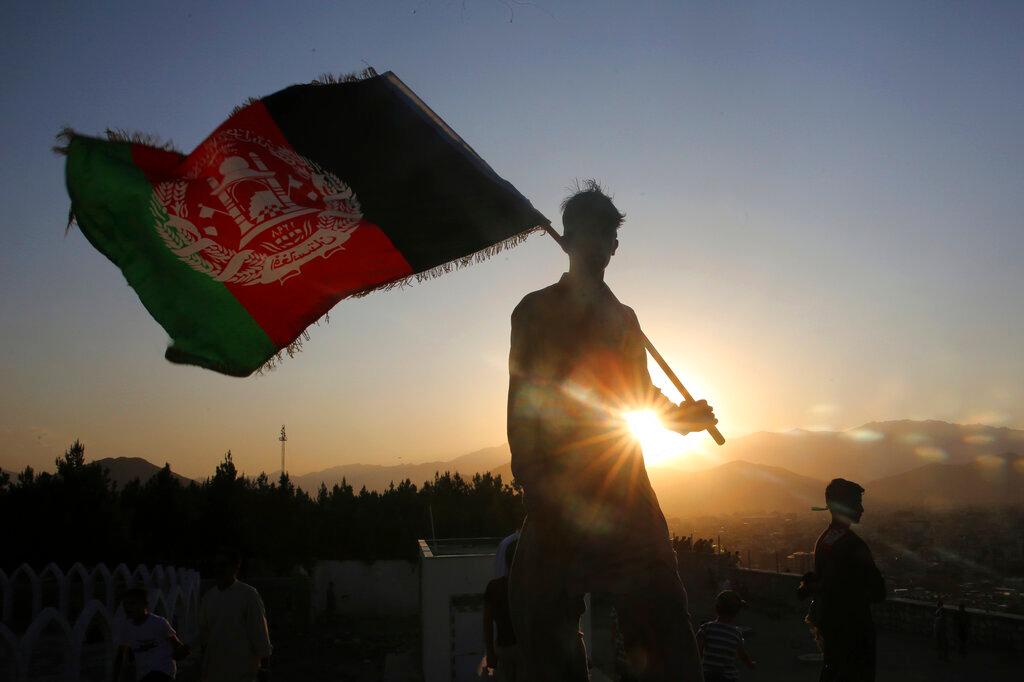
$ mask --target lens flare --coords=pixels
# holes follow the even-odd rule
[[[640,444],[644,454],[644,461],[648,467],[670,466],[674,464],[682,464],[681,460],[690,455],[699,455],[702,449],[702,433],[692,433],[684,436],[669,430],[664,427],[655,411],[648,409],[627,412],[623,414],[630,435]]]
[[[941,448],[934,446],[920,446],[915,448],[915,452],[920,458],[929,462],[945,462],[949,457],[946,451]]]
[[[859,429],[843,432],[844,437],[860,442],[871,442],[883,439],[885,434],[868,429],[862,428],[857,428]]]

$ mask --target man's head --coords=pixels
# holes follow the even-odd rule
[[[562,202],[562,218],[564,230],[562,244],[570,259],[572,269],[591,275],[602,275],[618,245],[617,232],[625,217],[615,206],[611,199],[595,180],[587,180]]]
[[[836,478],[829,483],[825,491],[826,505],[832,513],[834,519],[847,523],[858,523],[864,511],[862,497],[865,489],[856,483],[842,478]]]
[[[147,592],[144,588],[138,587],[127,589],[122,598],[122,603],[126,617],[133,621],[140,621],[145,617],[148,612],[148,597]]]
[[[221,547],[216,553],[214,559],[214,564],[217,581],[223,583],[232,583],[237,577],[240,567],[241,560],[239,552],[235,549],[230,547]]]

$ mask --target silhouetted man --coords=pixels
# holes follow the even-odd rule
[[[885,582],[866,544],[849,526],[860,521],[864,510],[862,500],[864,489],[856,483],[840,478],[830,482],[825,491],[826,504],[832,515],[832,521],[816,542],[814,554],[815,572],[805,578],[805,586],[814,594],[815,604],[810,617],[819,634],[824,659],[820,682],[871,682],[875,679],[876,657],[875,631],[869,604],[884,600],[886,596]]]
[[[199,635],[201,650],[201,681],[206,682],[256,682],[263,660],[271,655],[272,651],[263,602],[255,588],[236,579],[241,565],[237,551],[222,548],[215,556],[216,584],[203,595],[199,616]]]
[[[555,284],[526,296],[512,314],[508,431],[514,477],[524,487],[527,512],[510,578],[510,599],[523,679],[539,682],[588,680],[589,675],[579,622],[587,591],[613,595],[628,658],[645,680],[702,680],[701,668],[688,611],[686,593],[680,580],[665,520],[649,481],[639,444],[630,435],[623,418],[624,412],[647,408],[659,411],[665,424],[682,433],[703,430],[717,422],[705,401],[676,407],[651,384],[642,334],[634,311],[618,302],[604,283],[604,272],[618,246],[617,231],[624,217],[593,181],[563,203],[563,248],[569,256],[569,271]]]

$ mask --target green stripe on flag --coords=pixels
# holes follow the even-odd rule
[[[197,365],[235,376],[247,376],[264,364],[278,350],[266,334],[223,284],[192,268],[169,249],[156,230],[151,209],[152,185],[132,160],[132,144],[75,136],[70,142],[66,170],[66,180],[74,214],[82,232],[90,242],[119,268],[146,308],[171,337],[172,343],[165,354],[169,361]]]

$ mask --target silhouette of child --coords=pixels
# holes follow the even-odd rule
[[[122,602],[126,618],[116,634],[117,652],[114,667],[114,681],[120,681],[125,661],[129,653],[133,656],[136,680],[143,682],[159,682],[176,678],[176,661],[186,657],[190,650],[178,638],[176,633],[168,621],[162,617],[152,614],[148,610],[146,589],[133,587],[125,593]]]
[[[739,680],[739,673],[736,663],[738,657],[749,668],[753,669],[756,665],[746,650],[742,633],[733,623],[745,603],[736,591],[726,590],[717,595],[715,606],[717,617],[715,621],[707,622],[700,627],[696,636],[701,657],[705,682],[718,682]]]

